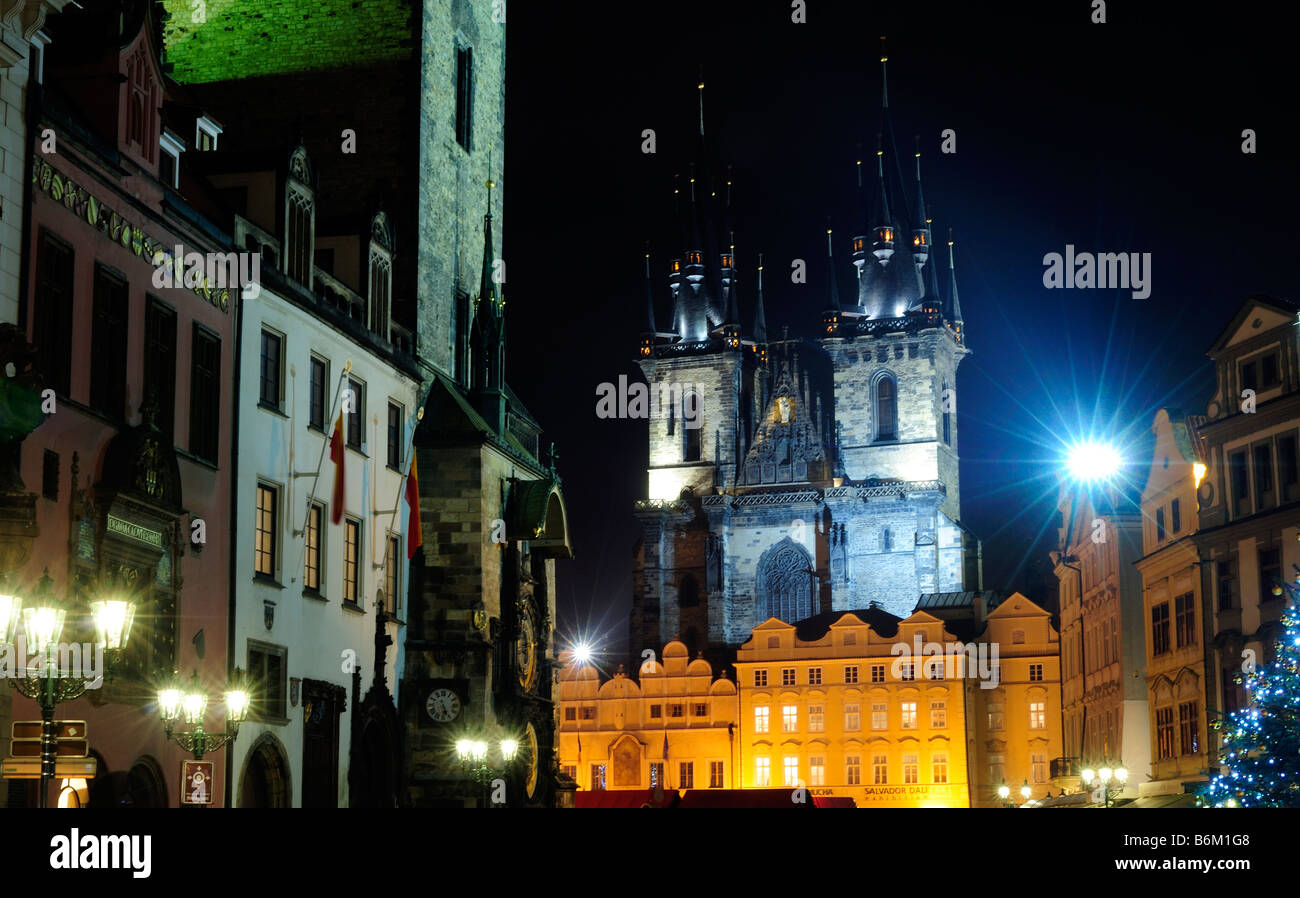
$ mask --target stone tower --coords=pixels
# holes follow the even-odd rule
[[[871,177],[858,179],[864,202],[863,230],[851,242],[857,290],[849,303],[841,295],[834,233],[826,231],[830,289],[815,339],[767,334],[760,261],[748,329],[744,329],[730,209],[730,178],[719,198],[695,172],[679,190],[682,255],[668,264],[673,323],[665,330],[657,328],[651,267],[647,256],[647,312],[638,352],[651,397],[647,497],[635,506],[643,535],[634,561],[634,598],[630,625],[632,655],[676,637],[717,665],[729,664],[754,627],[773,616],[791,622],[825,612],[876,607],[906,618],[923,594],[979,589],[979,543],[961,526],[956,386],[958,365],[967,353],[950,240],[947,296],[942,294],[916,154],[914,180],[906,186],[897,157],[886,91],[882,90],[881,139]],[[683,395],[697,395],[698,435],[685,430]]]

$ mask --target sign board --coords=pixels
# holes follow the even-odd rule
[[[108,514],[106,518],[106,530],[157,548],[162,548],[162,533]]]
[[[214,762],[202,760],[184,760],[182,766],[182,804],[191,805],[209,805],[213,803]]]
[[[7,758],[0,762],[0,779],[8,780],[15,779],[41,779],[41,761],[39,757],[22,757],[20,758]],[[62,757],[56,759],[54,778],[59,779],[86,778],[91,779],[97,775],[97,760],[93,758],[82,758]]]
[[[53,721],[56,741],[55,752],[57,757],[86,758],[89,754],[86,721]],[[39,758],[41,754],[41,743],[42,721],[13,721],[11,728],[11,751],[14,758]]]

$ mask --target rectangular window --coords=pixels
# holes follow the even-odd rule
[[[888,728],[887,713],[887,702],[873,702],[871,714],[871,728],[874,730],[883,730]]]
[[[822,668],[818,667],[813,667],[809,668],[808,677],[808,681],[809,685],[822,685]]]
[[[755,733],[769,733],[769,708],[765,706],[758,706],[754,708],[755,728]]]
[[[385,564],[385,611],[392,616],[397,617],[400,596],[399,591],[399,573],[401,562],[401,557],[400,541],[398,537],[389,535],[387,542],[387,550]]]
[[[177,334],[177,321],[175,312],[153,297],[148,297],[146,305],[145,340],[143,373],[145,388],[154,388],[157,405],[156,425],[170,445],[175,443],[175,401]]]
[[[882,664],[871,665],[871,683],[884,683],[886,680],[886,666]]]
[[[1041,682],[1044,678],[1044,665],[1040,663],[1033,663],[1029,665],[1029,681],[1034,682]]]
[[[913,663],[904,663],[900,665],[900,679],[903,681],[915,681],[915,671]]]
[[[591,772],[591,789],[594,791],[602,791],[606,789],[606,765],[602,764],[592,764],[590,768]]]
[[[799,765],[797,756],[784,756],[783,761],[783,773],[784,785],[788,787],[797,785],[799,781]]]
[[[1165,521],[1164,508],[1157,508],[1155,517],[1156,537],[1156,541],[1163,541],[1165,537]]]
[[[1275,503],[1275,497],[1272,466],[1272,452],[1270,443],[1264,443],[1252,447],[1255,486],[1256,510],[1271,508]]]
[[[1181,530],[1180,500],[1176,498],[1171,501],[1170,508],[1170,521],[1171,533],[1178,534]]]
[[[276,488],[263,484],[258,484],[256,498],[257,502],[255,524],[255,574],[274,579],[276,573],[278,523],[278,497]]]
[[[704,717],[708,716],[708,708],[707,703],[693,703],[693,714],[697,717]]]
[[[1189,592],[1175,598],[1175,621],[1176,643],[1178,648],[1195,645],[1197,642],[1194,623],[1195,619],[1193,594]]]
[[[596,719],[596,708],[593,706],[583,706],[581,709],[581,720],[592,720]]]
[[[305,538],[305,558],[304,589],[319,594],[322,563],[321,541],[322,534],[323,506],[313,503],[308,510]]]
[[[946,752],[936,752],[932,754],[932,782],[936,784],[946,784],[948,781],[948,756]]]
[[[278,335],[263,329],[261,336],[259,404],[276,410],[280,410],[281,394],[281,366],[283,339]]]
[[[310,360],[310,393],[309,426],[323,433],[326,425],[326,416],[328,411],[326,407],[327,397],[327,363],[322,359],[312,356]]]
[[[652,789],[665,787],[663,772],[664,766],[663,762],[651,762],[649,765],[649,785]]]
[[[287,648],[258,642],[250,639],[247,644],[248,675],[252,686],[251,716],[261,720],[284,720],[287,716]]]
[[[1156,708],[1157,747],[1159,760],[1166,760],[1174,757],[1174,746],[1173,711],[1172,707]]]
[[[846,762],[846,785],[860,785],[861,781],[861,760],[859,755],[848,755],[845,760]]]
[[[1247,453],[1243,450],[1232,453],[1229,459],[1229,463],[1234,515],[1238,517],[1247,515],[1251,513],[1249,487],[1249,480],[1247,466]]]
[[[1004,706],[1000,703],[989,703],[987,706],[988,729],[992,731],[1000,731],[1005,728],[1004,719]]]
[[[816,704],[818,705],[810,705],[808,713],[809,719],[809,732],[824,732],[824,705]]]
[[[825,758],[822,756],[812,756],[810,759],[810,770],[809,785],[814,787],[825,786]]]
[[[1261,388],[1266,390],[1281,385],[1280,375],[1279,358],[1275,353],[1263,357],[1260,361],[1261,369]]]
[[[361,451],[363,443],[363,427],[365,419],[365,404],[364,385],[349,377],[348,382],[352,403],[346,416],[347,428],[346,442],[349,447]]]
[[[360,553],[361,549],[361,525],[359,521],[349,519],[345,519],[344,523],[345,531],[345,543],[343,597],[344,601],[356,604],[360,593],[359,586],[359,573],[361,565]]]
[[[1029,703],[1029,717],[1031,729],[1046,729],[1045,702],[1040,701]]]
[[[561,769],[565,776],[566,776],[575,783],[577,782],[577,765],[563,765]]]
[[[58,501],[58,493],[60,458],[58,453],[46,448],[43,453],[42,480],[42,493],[43,497],[54,501]]]
[[[884,785],[888,784],[888,758],[887,754],[881,753],[872,754],[872,779],[873,785]]]
[[[659,704],[651,704],[649,710],[649,717],[654,720],[662,719],[662,706]]]
[[[577,717],[576,713],[577,709],[573,707],[565,707],[565,720],[570,722],[575,721]]]
[[[932,661],[929,665],[928,677],[932,680],[944,680],[944,661]]]
[[[669,716],[671,718],[682,718],[684,715],[684,705],[680,703],[673,703],[668,706]]]
[[[74,288],[74,254],[71,247],[42,228],[37,252],[36,269],[37,282],[34,300],[34,340],[40,372],[47,378],[47,382],[60,396],[67,397],[70,392],[72,356],[71,352]]]
[[[1034,770],[1034,782],[1048,782],[1048,755],[1030,755],[1030,759]]]
[[[218,337],[195,323],[192,334],[189,451],[195,456],[215,464],[218,458],[219,422],[221,389],[220,374],[221,345]]]
[[[388,439],[387,452],[387,462],[389,467],[395,470],[402,470],[403,459],[402,454],[404,447],[404,429],[402,423],[403,409],[398,405],[389,401],[387,432]]]
[[[709,764],[710,773],[709,788],[724,788],[724,762],[718,761],[710,761]]]
[[[1279,474],[1280,500],[1287,503],[1300,499],[1300,470],[1297,457],[1297,441],[1295,435],[1285,435],[1278,438],[1277,449]]]
[[[767,671],[764,669],[760,669],[754,671],[754,685],[757,687],[766,687],[768,683]]]
[[[908,753],[903,755],[903,766],[904,784],[916,784],[919,780],[919,756],[914,753]]]
[[[941,729],[946,728],[946,700],[932,700],[930,703],[930,727],[934,729]]]
[[[113,420],[120,421],[126,415],[125,402],[129,308],[128,287],[125,280],[101,266],[96,265],[93,300],[93,324],[91,354],[91,375],[90,396],[92,408]]]
[[[1258,550],[1258,557],[1260,588],[1260,602],[1266,602],[1281,598],[1283,596],[1274,596],[1273,589],[1283,582],[1280,550],[1275,547]]]
[[[457,48],[456,69],[456,105],[455,112],[456,140],[467,151],[472,149],[473,80],[472,63],[472,47]]]
[[[846,666],[844,669],[844,679],[846,684],[854,684],[858,683],[858,678],[859,668],[856,666]]]
[[[856,731],[860,729],[860,717],[859,704],[855,703],[851,703],[844,706],[844,729],[847,731]]]
[[[770,787],[771,783],[770,766],[770,758],[755,758],[755,785],[758,787]]]
[[[786,705],[782,707],[783,727],[782,731],[786,733],[796,732],[798,727],[797,721],[798,713],[797,705]]]
[[[1259,386],[1258,379],[1258,367],[1255,361],[1246,362],[1241,365],[1241,389],[1258,390]]]
[[[1179,719],[1181,742],[1181,754],[1186,755],[1194,755],[1199,753],[1199,711],[1196,701],[1189,701],[1179,704]]]
[[[796,672],[794,668],[782,668],[782,686],[791,686],[796,685]]]
[[[1229,610],[1237,607],[1237,576],[1235,559],[1216,561],[1218,605],[1220,611]]]
[[[1153,656],[1158,656],[1170,651],[1169,614],[1169,606],[1166,601],[1152,607],[1151,613],[1152,627],[1152,648]]]
[[[684,761],[679,763],[679,777],[678,788],[683,789],[689,789],[694,788],[694,766],[692,761]]]
[[[900,703],[901,719],[901,727],[904,729],[913,729],[917,728],[917,702],[913,701],[905,701]]]

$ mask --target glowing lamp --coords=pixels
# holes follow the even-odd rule
[[[1080,482],[1106,481],[1115,476],[1122,464],[1122,456],[1114,447],[1096,441],[1088,441],[1073,446],[1068,452],[1066,462],[1071,477]]]

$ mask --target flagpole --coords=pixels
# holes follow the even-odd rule
[[[306,508],[303,526],[294,535],[305,535],[306,527],[310,519],[310,513],[314,502],[315,488],[318,484],[321,467],[326,449],[330,442],[328,435],[323,442]],[[335,397],[325,423],[332,429],[334,414],[339,405],[342,394],[342,388],[347,376],[352,369],[352,359],[347,359],[340,375]],[[346,408],[342,411],[346,416]]]

